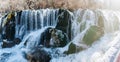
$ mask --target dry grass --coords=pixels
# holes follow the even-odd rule
[[[0,7],[1,11],[0,9],[1,12],[8,11],[13,10],[11,11],[16,10],[31,9],[47,8],[63,8],[70,9],[85,8],[92,8],[96,6],[101,6],[97,4],[99,3],[97,3],[92,0],[0,0]]]
[[[107,6],[111,6],[109,4],[109,2],[113,0],[104,0],[106,1],[102,0],[0,0],[0,12],[6,12],[20,10],[29,9],[33,9],[48,8],[64,8],[74,10],[80,8],[86,9],[87,8],[91,9],[106,8]]]

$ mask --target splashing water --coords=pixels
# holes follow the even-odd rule
[[[1,52],[0,54],[1,58],[0,56],[0,61],[5,62],[27,62],[27,61],[24,56],[24,52],[28,51],[31,46],[35,46],[40,37],[41,33],[45,31],[44,30],[48,27],[45,26],[52,27],[52,26],[55,27],[57,22],[57,20],[56,22],[58,15],[57,17],[58,11],[56,8],[55,10],[51,9],[42,9],[40,10],[32,10],[34,11],[28,10],[23,11],[20,13],[19,11],[18,13],[15,17],[15,22],[16,24],[15,29],[16,33],[15,31],[15,37],[18,38],[23,39],[21,43],[18,45],[13,46],[15,47],[9,48],[1,48],[0,51]],[[27,38],[31,38],[28,40],[31,41],[31,42],[28,42],[27,46],[25,47],[24,43],[27,42],[25,41],[29,39]],[[4,19],[1,19],[0,17],[1,24],[4,23]],[[32,41],[35,41],[35,42],[34,44]],[[32,45],[31,43],[32,42]]]
[[[64,47],[55,48],[55,51],[54,51],[50,48],[45,48],[45,50],[51,52],[51,56],[53,56],[50,62],[112,62],[115,60],[116,60],[119,50],[120,44],[120,13],[119,11],[105,10],[98,10],[80,9],[73,12],[69,12],[72,17],[70,18],[72,23],[71,30],[72,38],[71,42],[70,42]],[[20,37],[21,40],[22,38],[22,42],[18,45],[13,46],[15,47],[9,48],[1,48],[0,51],[0,61],[5,62],[27,62],[27,61],[24,57],[24,52],[29,51],[29,48],[33,47],[31,46],[35,46],[39,43],[39,39],[42,32],[43,33],[47,27],[55,27],[57,23],[58,18],[56,17],[60,16],[58,14],[58,10],[48,9],[43,9],[39,10],[28,10],[22,11],[21,16],[19,15],[16,16],[16,30],[15,37]],[[77,50],[73,53],[71,54],[68,52],[68,54],[63,53],[68,51],[72,51],[70,49],[71,43],[75,44],[76,48],[78,49],[82,48],[84,50],[77,51]],[[29,41],[26,47],[23,45],[27,39]],[[56,56],[54,56],[56,51],[56,50],[60,52],[59,53],[56,58]],[[34,41],[36,42],[33,42]]]
[[[82,9],[75,11],[73,15],[74,16],[74,20],[72,20],[73,23],[72,24],[73,38],[72,42],[78,46],[85,48],[86,48],[86,49],[77,53],[68,55],[68,56],[56,58],[52,59],[51,62],[113,62],[116,57],[115,57],[119,49],[120,45],[119,46],[120,42],[120,34],[119,30],[120,26],[119,28],[120,20],[120,12],[118,11],[99,10],[80,10]],[[96,33],[95,35],[96,28],[92,26],[96,26],[98,29]],[[89,30],[92,29],[91,31]],[[90,40],[93,39],[95,40]],[[88,43],[91,42],[93,43]],[[96,38],[98,39],[95,39]]]

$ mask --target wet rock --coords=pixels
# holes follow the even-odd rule
[[[12,41],[16,44],[19,44],[21,41],[21,39],[17,38],[16,38]]]
[[[54,28],[48,27],[50,28],[46,28],[42,33],[38,34],[35,34],[40,37],[35,40],[32,39],[34,35],[29,36],[25,41],[24,45],[27,46],[31,44],[29,43],[33,43],[35,45],[30,46],[30,48],[34,48],[36,46],[41,46],[49,48],[53,48],[54,46],[54,48],[59,47],[63,47],[69,42],[68,39],[67,33],[66,35],[63,31],[59,30],[58,30]],[[31,39],[31,40],[30,41],[30,39]]]
[[[50,45],[49,46],[50,42],[51,34],[50,30],[53,28],[50,27],[48,28],[41,34],[40,38],[40,42],[39,46],[41,44],[45,46],[45,47],[49,47]]]
[[[14,46],[15,44],[16,43],[10,42],[6,41],[8,40],[3,40],[2,47],[3,48],[10,48]]]
[[[37,47],[35,48],[31,51],[26,54],[27,56],[27,60],[30,62],[50,62],[51,56],[47,53],[49,52],[47,52],[41,48]]]
[[[91,26],[88,30],[83,39],[83,40],[85,44],[90,46],[91,44],[92,46],[92,43],[99,39],[104,33],[103,29],[101,27],[95,26]]]
[[[40,43],[41,44],[46,47],[64,47],[68,42],[68,38],[66,34],[60,30],[59,30],[52,28],[48,28],[41,34]]]
[[[56,29],[61,30],[66,33],[67,33],[68,36],[71,41],[71,19],[69,18],[71,18],[70,14],[67,10],[63,9],[59,9],[59,14],[58,12],[59,15],[57,24]]]
[[[67,34],[60,30],[54,29],[51,31],[51,40],[50,41],[52,45],[53,43],[53,47],[64,47],[69,41]]]
[[[86,48],[83,48],[79,46],[78,46],[71,42],[67,51],[66,51],[63,53],[68,55],[69,54],[77,53],[83,50],[84,49]]]
[[[15,37],[15,23],[10,23],[12,24],[7,25],[5,29],[5,33],[4,36],[5,34],[5,39],[9,39],[7,40],[12,41]]]
[[[2,33],[3,37],[2,35],[3,39],[6,39],[10,41],[14,40],[15,36],[15,12],[10,12],[12,13],[7,13],[9,14],[5,17],[7,18],[3,20],[2,23]]]
[[[12,41],[8,42],[7,40],[3,40],[2,48],[10,48],[14,46],[19,44],[21,41],[21,39],[17,38],[16,38]]]

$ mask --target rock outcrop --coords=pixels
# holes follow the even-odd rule
[[[32,50],[33,51],[27,52],[26,57],[29,61],[30,62],[50,62],[51,57],[50,54],[43,49],[39,47],[37,47]]]
[[[10,12],[12,13],[8,13],[6,17],[5,16],[5,20],[4,18],[1,25],[2,29],[2,35],[3,39],[7,39],[9,41],[13,41],[15,37],[15,24],[16,26],[15,21],[15,12]]]
[[[61,30],[67,34],[69,38],[70,41],[71,39],[71,18],[70,20],[71,16],[70,13],[68,11],[64,9],[59,9],[59,14],[58,12],[59,15],[57,25],[55,28]]]
[[[12,41],[3,40],[3,42],[1,46],[3,47],[1,48],[10,48],[14,46],[19,44],[21,41],[21,39],[17,38],[16,38]]]

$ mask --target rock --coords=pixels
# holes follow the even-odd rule
[[[68,42],[68,37],[65,33],[60,30],[59,30],[52,28],[48,28],[41,34],[40,43],[39,45],[42,45],[46,47],[64,47]]]
[[[10,48],[14,46],[19,44],[21,41],[21,39],[17,38],[16,37],[13,41],[9,42],[7,40],[3,40],[2,48]]]
[[[68,38],[67,34],[60,30],[58,30],[54,28],[49,27],[45,29],[41,34],[37,34],[39,36],[40,35],[40,38],[36,40],[30,40],[32,36],[33,38],[33,35],[28,37],[25,42],[24,45],[26,46],[33,42],[35,46],[41,46],[49,48],[53,48],[54,46],[54,48],[59,47],[64,47],[69,41],[68,42]],[[34,46],[29,47],[32,48],[34,48]]]
[[[41,48],[37,47],[33,49],[31,50],[33,51],[31,51],[26,54],[27,56],[27,60],[30,62],[50,62],[51,58],[51,56],[47,53],[49,52],[47,52]]]
[[[69,38],[70,41],[71,39],[71,19],[69,18],[71,18],[70,14],[67,10],[63,9],[59,9],[58,15],[59,15],[57,24],[55,28],[59,30],[62,30],[65,34],[66,32]]]
[[[2,47],[3,48],[10,48],[14,46],[15,44],[16,43],[10,42],[6,41],[8,40],[3,40]]]
[[[103,34],[104,32],[101,27],[95,26],[91,26],[86,33],[83,39],[84,43],[87,45],[91,46],[93,42],[94,42],[100,38]]]
[[[52,45],[53,43],[53,47],[63,47],[69,42],[67,34],[66,34],[62,31],[61,30],[53,29],[51,32],[51,40],[50,41]]]
[[[83,48],[79,46],[78,46],[71,42],[67,51],[66,51],[63,53],[68,55],[69,54],[77,53],[83,50],[84,49],[86,48]]]
[[[3,20],[2,25],[2,33],[3,37],[2,35],[3,39],[6,39],[10,41],[14,40],[15,36],[15,12],[12,12],[7,15],[5,20]]]
[[[21,39],[17,38],[16,38],[12,41],[16,44],[19,44],[21,41]]]
[[[10,41],[12,41],[15,37],[15,23],[10,23],[12,24],[8,24],[5,29],[5,39],[6,39]]]
[[[38,45],[42,45],[41,44],[46,47],[50,47],[50,44],[51,34],[50,30],[53,28],[50,27],[48,28],[41,34],[40,39],[40,44]]]

